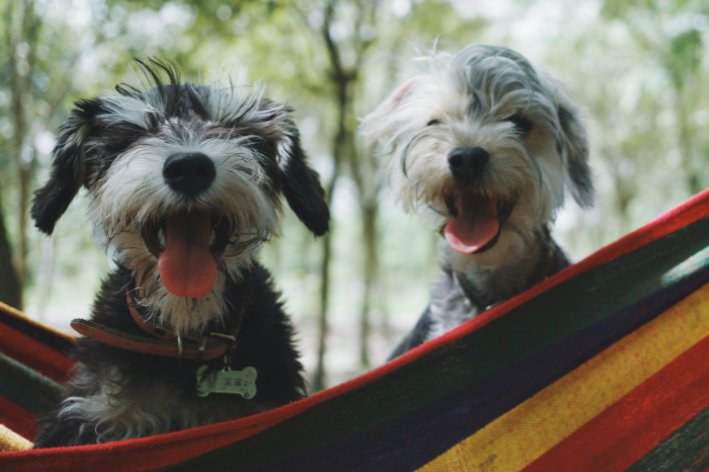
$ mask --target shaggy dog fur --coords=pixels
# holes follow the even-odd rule
[[[117,86],[117,92],[79,102],[60,130],[49,182],[36,193],[32,214],[39,229],[50,235],[57,221],[82,186],[89,192],[89,220],[95,239],[118,266],[103,284],[92,309],[92,321],[129,334],[147,336],[129,314],[127,293],[143,319],[182,336],[201,337],[213,332],[222,333],[241,316],[235,351],[229,356],[198,362],[119,349],[90,338],[78,338],[76,354],[77,365],[59,409],[42,420],[35,447],[70,446],[154,435],[251,415],[304,397],[305,387],[298,355],[293,345],[293,331],[265,269],[254,260],[262,244],[275,234],[282,193],[298,217],[316,236],[327,232],[329,215],[317,174],[308,166],[287,107],[262,98],[260,86],[248,87],[242,82],[204,86],[181,81],[173,65],[139,61],[144,78],[142,87]],[[206,364],[211,372],[222,368],[226,360],[234,371],[250,365],[258,371],[256,396],[248,400],[236,394],[214,393],[202,398],[196,395],[196,370]]]
[[[471,44],[452,58],[442,55],[429,58],[430,70],[407,81],[362,122],[362,132],[370,142],[378,142],[384,153],[390,154],[389,179],[395,195],[407,211],[420,210],[443,236],[444,276],[434,291],[430,305],[414,330],[394,352],[394,357],[471,319],[492,305],[513,297],[568,265],[568,258],[550,236],[548,228],[568,191],[583,208],[593,206],[594,193],[588,158],[587,133],[580,111],[552,78],[541,76],[523,56],[506,48]]]

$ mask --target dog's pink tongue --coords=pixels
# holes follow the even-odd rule
[[[197,298],[207,295],[211,290],[215,282],[217,273],[215,260],[209,249],[209,245],[211,234],[211,222],[209,217],[197,211],[188,214],[184,214],[167,217],[166,228],[166,247],[159,257],[158,266],[163,285],[173,294],[182,297]]]
[[[463,190],[459,194],[458,209],[458,217],[447,224],[444,231],[447,242],[456,251],[463,254],[471,254],[481,248],[496,235],[499,229],[499,222],[497,216],[497,198],[488,198],[477,196]]]

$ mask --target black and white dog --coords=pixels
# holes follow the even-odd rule
[[[74,320],[75,329],[88,337],[78,338],[76,356],[78,363],[59,410],[42,420],[34,447],[70,446],[154,435],[251,415],[304,397],[305,387],[290,325],[266,270],[254,260],[258,250],[276,232],[281,192],[298,217],[317,236],[328,230],[329,214],[317,173],[308,167],[289,108],[261,98],[262,87],[235,83],[201,86],[181,81],[173,65],[156,61],[138,62],[145,79],[142,87],[118,85],[117,92],[79,102],[60,130],[49,182],[36,193],[32,214],[39,229],[48,235],[82,186],[89,192],[89,220],[96,240],[115,262],[118,268],[105,280],[93,306],[91,321]]]
[[[409,80],[392,93],[375,111],[363,119],[362,132],[370,142],[377,141],[385,152],[393,155],[389,169],[390,184],[407,212],[418,208],[443,235],[444,275],[435,289],[429,306],[413,331],[393,353],[395,357],[475,317],[490,306],[509,299],[569,265],[568,258],[550,236],[549,227],[568,190],[582,207],[593,206],[594,190],[588,160],[587,132],[580,112],[554,80],[541,76],[523,56],[509,49],[485,45],[469,45],[450,60],[440,56],[429,58],[430,70]]]

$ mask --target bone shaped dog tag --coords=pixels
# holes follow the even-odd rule
[[[233,393],[242,395],[243,398],[250,399],[254,397],[256,393],[256,387],[255,383],[257,376],[257,372],[255,368],[251,367],[245,367],[242,371],[224,370],[213,371],[210,373],[206,373],[208,366],[204,365],[197,369],[197,393],[199,397],[204,397],[211,393]]]

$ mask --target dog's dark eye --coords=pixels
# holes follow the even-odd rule
[[[427,126],[431,126],[440,124],[442,123],[441,120],[435,119],[433,119],[427,123]]]
[[[516,131],[523,135],[528,134],[531,130],[533,126],[532,122],[520,116],[513,116],[506,119],[515,125]]]

